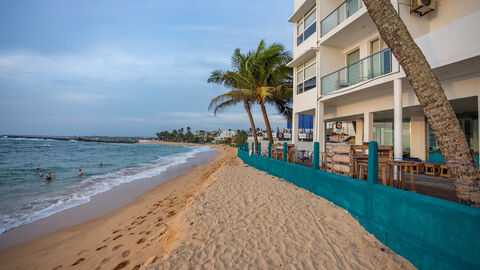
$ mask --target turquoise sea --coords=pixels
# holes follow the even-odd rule
[[[200,152],[213,150],[209,147],[169,146],[161,145],[106,143],[100,143],[35,139],[18,139],[2,137],[0,141],[0,234],[11,228],[43,218],[63,210],[88,202],[92,196],[108,190],[117,185],[161,174],[169,167],[184,163],[189,158]],[[44,175],[50,171],[54,176],[53,181],[47,181],[34,171],[38,167]],[[79,167],[85,173],[79,178],[78,172]]]

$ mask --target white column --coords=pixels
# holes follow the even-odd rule
[[[293,144],[297,144],[298,142],[298,115],[297,113],[293,113],[292,120],[292,142]]]
[[[480,160],[480,95],[478,96],[477,97],[477,107],[478,105],[477,112],[477,129],[478,145],[479,158]]]
[[[317,128],[317,132],[316,130],[315,135],[314,141],[318,141],[319,143],[320,152],[324,152],[325,146],[325,133],[324,112],[324,103],[318,100],[317,105],[317,113],[316,122],[315,124]]]
[[[394,96],[394,157],[397,161],[403,159],[403,141],[402,126],[403,122],[402,93],[402,80],[398,78],[393,80]]]
[[[372,112],[365,112],[364,115],[364,119],[363,132],[364,130],[363,141],[365,142],[369,142],[373,140],[373,127],[374,117]]]
[[[421,115],[419,116],[411,116],[410,119],[410,156],[418,158],[422,160],[426,160],[426,125],[425,116]]]
[[[356,131],[355,138],[355,144],[358,145],[362,145],[363,143],[363,125],[364,127],[363,119],[356,119],[356,128],[355,133]]]

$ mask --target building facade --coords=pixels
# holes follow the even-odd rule
[[[313,115],[313,141],[318,141],[323,152],[325,148],[327,123],[342,121],[353,125],[356,145],[375,140],[381,145],[394,145],[395,157],[402,157],[404,153],[419,159],[437,161],[441,156],[422,109],[401,67],[382,40],[375,25],[371,19],[362,0],[294,0],[294,11],[289,20],[294,24],[294,59],[288,64],[294,71],[293,117],[292,132],[293,144],[299,144],[298,115]],[[478,116],[480,109],[480,26],[480,0],[438,0],[424,10],[433,9],[429,13],[422,15],[410,12],[415,0],[390,0],[406,25],[415,41],[424,53],[433,70],[439,78],[447,96],[457,114],[470,146],[474,153],[478,155],[480,142]]]

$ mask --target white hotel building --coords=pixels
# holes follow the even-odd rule
[[[376,140],[381,145],[394,145],[395,157],[401,157],[403,151],[423,160],[434,160],[439,158],[438,148],[420,105],[406,77],[399,64],[379,37],[378,31],[361,0],[294,0],[294,11],[289,20],[294,24],[294,59],[288,65],[294,69],[294,81],[292,134],[293,142],[298,148],[311,148],[311,143],[299,142],[298,115],[313,115],[314,119],[313,141],[320,141],[320,148],[324,152],[326,123],[340,121],[352,123],[355,128],[355,144]],[[422,16],[418,13],[410,13],[411,2],[418,3],[422,0],[391,0],[416,42],[422,50],[434,71],[441,81],[446,94],[458,116],[470,146],[477,156],[480,142],[478,117],[480,109],[480,0],[431,0],[434,10]]]

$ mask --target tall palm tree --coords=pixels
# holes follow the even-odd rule
[[[414,41],[407,28],[389,0],[363,0],[371,17],[379,30],[380,35],[402,67],[422,107],[429,124],[432,128],[435,138],[449,169],[453,180],[457,182],[456,187],[457,195],[462,202],[473,206],[480,207],[480,191],[474,186],[478,186],[480,182],[480,169],[475,166],[476,162],[469,148],[465,135],[461,129],[460,124],[453,109],[446,96],[438,77],[434,74],[429,64],[421,50]]]
[[[226,87],[232,89],[232,90],[216,97],[212,100],[209,106],[209,110],[214,109],[214,114],[225,111],[226,108],[242,103],[248,115],[253,135],[255,147],[253,151],[258,152],[258,137],[257,135],[255,125],[251,111],[252,99],[247,90],[243,89],[239,74],[244,72],[245,64],[248,58],[247,56],[240,53],[240,49],[237,48],[231,58],[231,60],[233,71],[216,70],[212,72],[207,82],[211,83],[222,84]]]
[[[269,140],[273,144],[273,137],[270,123],[265,105],[267,103],[272,103],[282,114],[286,115],[291,114],[291,107],[289,111],[288,105],[291,100],[292,90],[287,87],[286,80],[291,77],[292,69],[285,65],[291,60],[291,54],[280,44],[276,43],[266,46],[264,40],[262,40],[255,51],[249,52],[247,60],[240,75],[239,80],[244,87],[249,90],[252,97],[260,106],[265,123]]]

